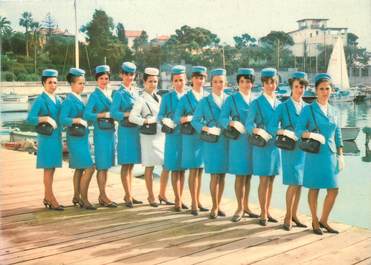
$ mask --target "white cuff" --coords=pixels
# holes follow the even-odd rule
[[[259,135],[260,136],[268,142],[272,137],[269,133],[267,133],[264,129],[258,128],[259,129],[257,133],[257,135]]]
[[[147,119],[147,120],[149,124],[156,123],[157,122],[155,117],[150,117],[148,118]]]
[[[50,118],[52,117],[47,117],[47,121],[45,122],[49,123],[55,130],[57,128],[57,124],[54,119]]]
[[[233,127],[242,134],[246,132],[244,131],[246,131],[244,126],[241,122],[237,121],[234,121],[233,123]]]
[[[191,122],[193,118],[193,116],[192,115],[188,115],[187,117],[186,115],[186,120],[187,122]]]
[[[106,112],[104,116],[104,118],[110,118],[110,113],[108,112]]]
[[[283,135],[295,141],[297,141],[297,138],[294,132],[289,130],[281,130],[283,131],[282,134]]]
[[[162,121],[163,124],[173,129],[177,126],[176,125],[170,118],[163,118]]]
[[[210,134],[216,135],[220,135],[221,129],[217,127],[209,127],[208,132]]]
[[[80,118],[80,122],[79,123],[85,127],[89,126],[88,125],[86,121],[81,119]]]
[[[315,133],[311,132],[309,136],[309,138],[316,140],[322,144],[325,144],[325,140],[324,136],[318,133]]]

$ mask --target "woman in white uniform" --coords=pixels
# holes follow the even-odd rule
[[[148,193],[148,201],[150,206],[154,207],[158,207],[153,191],[153,171],[155,166],[162,166],[164,159],[164,152],[165,136],[161,131],[161,125],[156,122],[161,102],[161,97],[155,93],[157,87],[159,70],[156,68],[146,68],[144,72],[144,91],[141,97],[138,98],[134,104],[129,116],[129,121],[138,125],[141,126],[140,131],[141,157],[142,163],[145,167],[145,173],[144,173],[146,185]],[[160,192],[159,196],[160,204],[163,200],[166,204],[172,204],[167,201],[165,194],[169,172],[163,168],[160,179]]]

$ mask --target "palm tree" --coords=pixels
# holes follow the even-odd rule
[[[0,36],[4,36],[4,35],[9,33],[13,30],[12,29],[10,25],[11,24],[9,20],[8,21],[6,17],[4,17],[0,16]]]
[[[32,14],[29,12],[23,12],[19,21],[19,25],[25,27],[26,35],[26,56],[29,57],[28,41],[29,31],[32,25],[33,21]]]

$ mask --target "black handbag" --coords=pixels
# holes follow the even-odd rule
[[[35,131],[39,134],[47,136],[53,135],[52,134],[54,130],[53,126],[47,122],[41,122],[36,125],[35,127]],[[48,113],[47,117],[48,115],[49,117],[51,116],[49,108],[46,102],[45,103]]]
[[[241,133],[235,128],[231,126],[227,125],[229,126],[227,128],[223,130],[223,135],[227,138],[233,140],[234,140],[238,139]],[[232,98],[235,110],[237,114],[238,115],[234,115],[232,118],[233,121],[240,121],[240,115],[238,111],[234,96],[233,95],[231,96]]]
[[[212,143],[216,143],[218,141],[219,137],[219,135],[209,134],[208,132],[204,131],[202,131],[200,135],[200,139],[206,142]],[[208,105],[212,116],[212,120],[211,120],[207,123],[207,127],[211,122],[216,121],[215,117],[210,104],[209,100],[207,98]]]
[[[147,135],[155,135],[157,132],[157,123],[152,123],[148,124],[143,124],[140,128],[140,133]],[[148,104],[146,103],[145,103],[147,106],[150,112],[145,118],[152,117],[153,115],[152,111]]]
[[[248,142],[252,145],[258,146],[259,147],[263,147],[267,145],[267,141],[262,137],[259,135],[252,133],[252,134],[248,136]],[[264,120],[260,107],[258,100],[257,103],[258,110],[260,114],[262,120],[261,124],[264,124]],[[265,127],[259,124],[256,128]]]
[[[104,130],[113,130],[115,129],[114,120],[115,119],[109,118],[97,118],[97,124],[99,129]],[[105,106],[104,110],[101,112],[108,112],[109,110],[109,106],[102,101],[100,97],[98,97],[99,101]]]
[[[277,135],[275,141],[275,145],[279,148],[290,151],[294,150],[296,146],[296,141],[284,135]],[[292,121],[290,115],[287,105],[287,103],[284,103],[288,115],[290,126],[289,124],[289,128],[293,129]]]
[[[67,133],[72,136],[78,137],[82,137],[85,136],[86,132],[86,127],[80,124],[74,123],[71,126],[67,127]],[[82,117],[82,112],[84,111],[82,111],[75,117],[80,118]]]
[[[175,128],[172,128],[161,122],[162,126],[161,128],[161,132],[168,134],[172,134],[175,130]],[[169,110],[165,116],[166,118],[171,117],[172,111],[172,98],[171,96],[173,95],[170,95],[170,113]]]
[[[195,132],[195,130],[191,124],[191,122],[188,122],[181,124],[180,129],[181,134],[189,135],[193,135]],[[193,112],[188,114],[188,115],[192,114],[193,116],[194,110],[187,93],[186,97],[189,105],[192,111]]]
[[[301,138],[301,141],[299,145],[299,148],[306,152],[311,153],[319,153],[320,151],[321,144],[319,141],[309,138]],[[312,116],[316,127],[312,132],[319,133],[320,133],[313,111],[312,104],[310,107]]]

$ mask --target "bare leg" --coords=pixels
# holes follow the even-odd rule
[[[246,212],[250,213],[251,211],[249,207],[249,197],[251,181],[251,175],[249,175],[244,177],[244,184],[243,182],[244,188],[244,195],[243,208]]]
[[[272,176],[268,177],[268,191],[266,205],[266,211],[268,215],[269,216],[270,216],[269,212],[271,200],[273,188],[273,184],[274,182],[275,176]]]
[[[212,199],[212,206],[211,213],[214,213],[212,214],[217,215],[218,207],[218,199],[219,181],[219,175],[217,174],[211,174],[210,187],[210,191]]]
[[[188,184],[192,201],[191,208],[193,210],[197,210],[198,204],[196,193],[197,193],[197,182],[196,184],[197,178],[197,170],[199,169],[190,169],[189,172],[189,177]]]
[[[194,188],[197,190],[197,196],[196,194],[197,199],[197,203],[198,207],[202,207],[202,205],[200,201],[201,186],[202,180],[203,169],[202,168],[198,168],[200,169],[197,169],[196,182],[195,182],[197,187]]]
[[[234,215],[241,215],[243,210],[243,205],[245,190],[245,177],[243,176],[236,176],[235,183],[235,193],[237,201],[237,210],[236,210]]]
[[[219,210],[224,190],[225,182],[225,174],[219,174],[219,176],[218,183],[219,181],[218,190],[218,195],[217,206],[218,210]]]
[[[126,165],[122,165],[121,170],[121,179],[125,193],[124,200],[128,202],[132,200],[131,187],[131,173],[132,165],[130,164]]]
[[[298,213],[298,209],[300,200],[301,192],[301,186],[295,186],[297,187],[295,197],[293,204],[292,213],[292,218],[296,220],[299,220],[297,215]]]
[[[267,219],[268,215],[267,208],[268,188],[269,177],[265,176],[260,176],[260,180],[259,184],[258,191],[259,202],[261,210],[261,214],[260,215],[261,219]]]
[[[53,193],[53,187],[52,189],[53,182],[53,178],[55,170],[55,168],[51,168],[53,169],[44,169],[43,182],[44,180],[44,197],[47,201],[51,203],[52,207],[59,207],[59,204],[55,197]]]
[[[147,198],[150,203],[153,203],[155,200],[153,189],[153,171],[154,167],[153,166],[151,167],[145,167],[145,172],[144,174],[146,186],[148,194],[148,198]]]
[[[327,190],[327,194],[324,202],[323,207],[322,215],[320,219],[321,223],[325,225],[326,226],[328,226],[328,218],[331,211],[335,202],[338,193],[338,189],[336,188],[334,189],[329,189]]]
[[[312,217],[312,224],[314,229],[315,229],[319,228],[319,224],[317,214],[317,207],[318,199],[319,189],[309,189],[308,194],[308,201]]]
[[[286,214],[284,220],[284,224],[291,226],[291,221],[293,217],[293,213],[294,201],[295,201],[298,188],[298,186],[295,186],[291,185],[289,186],[288,186],[286,194]]]
[[[85,206],[86,205],[91,205],[88,199],[88,190],[92,176],[93,175],[95,171],[95,167],[93,165],[93,167],[85,169],[81,178],[80,183],[80,191],[81,199]]]
[[[167,182],[168,184],[169,171],[164,168],[163,168],[161,173],[160,180],[160,188],[159,197],[161,197],[163,199],[167,200],[166,194]]]
[[[172,183],[175,199],[175,207],[177,208],[181,208],[181,201],[180,196],[181,198],[180,191],[180,186],[179,171],[172,171],[171,174]]]
[[[73,177],[73,183],[74,189],[73,202],[75,205],[75,202],[78,203],[80,198],[80,185],[81,177],[83,173],[84,170],[80,169],[75,169]]]

